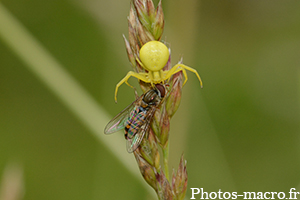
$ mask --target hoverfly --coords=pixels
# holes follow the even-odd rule
[[[166,91],[165,87],[162,85],[156,85],[154,88],[149,90],[145,93],[139,97],[137,97],[135,101],[128,106],[111,120],[106,126],[104,130],[104,134],[110,134],[122,129],[126,130],[125,131],[125,138],[127,141],[127,152],[131,153],[136,150],[136,149],[140,144],[145,135],[148,131],[155,112],[161,103],[165,95]]]

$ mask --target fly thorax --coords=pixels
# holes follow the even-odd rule
[[[149,104],[143,101],[142,101],[140,106],[142,110],[140,111],[144,111],[148,109],[149,105]]]
[[[144,102],[147,106],[155,104],[156,100],[157,102],[158,92],[155,90],[150,90],[146,93],[145,94],[143,98],[143,104]]]

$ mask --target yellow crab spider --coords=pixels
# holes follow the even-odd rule
[[[128,83],[128,79],[132,76],[144,82],[149,83],[153,86],[155,84],[162,83],[165,81],[170,79],[172,75],[178,72],[182,71],[185,79],[183,85],[185,84],[188,79],[186,72],[186,70],[190,71],[196,74],[199,80],[202,88],[202,82],[200,77],[196,70],[183,64],[177,64],[169,70],[163,71],[164,66],[167,64],[169,57],[169,51],[166,45],[161,42],[157,41],[150,41],[143,45],[139,52],[140,60],[136,58],[137,62],[145,69],[149,72],[140,73],[129,71],[125,77],[116,85],[115,94],[115,100],[117,103],[117,96],[118,88],[124,83],[131,87],[133,87]]]

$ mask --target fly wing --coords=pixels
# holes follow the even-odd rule
[[[145,123],[142,125],[141,126],[135,135],[131,138],[127,138],[127,150],[130,154],[131,153],[136,150],[136,149],[140,144],[145,135],[148,131],[155,112],[156,111],[156,107],[154,106],[149,109],[145,118]]]
[[[128,106],[111,120],[106,126],[104,130],[104,133],[107,134],[111,134],[122,129],[124,129],[126,121],[128,120],[130,113],[137,105],[141,98],[141,97],[137,99],[132,103]]]

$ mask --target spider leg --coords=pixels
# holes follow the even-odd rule
[[[186,83],[188,79],[187,74],[185,69],[179,66],[176,65],[168,71],[163,71],[165,72],[164,76],[164,80],[168,80],[172,77],[171,76],[181,71],[183,72],[184,78],[185,79],[183,85],[185,85],[185,83]]]
[[[136,57],[136,61],[138,62],[141,67],[145,68],[141,61],[140,61],[138,57]]]
[[[199,80],[201,87],[202,88],[203,86],[202,81],[197,71],[194,69],[183,64],[177,64],[170,70],[169,71],[173,70],[174,67],[177,70],[174,70],[173,74],[178,72],[181,71],[184,73],[186,73],[183,71],[187,70],[192,72],[196,74],[196,75]],[[184,85],[187,80],[187,76],[185,75],[186,80],[185,81],[183,85]],[[184,69],[186,70],[183,70]]]
[[[129,84],[128,81],[128,80],[131,76],[136,78],[145,82],[150,82],[147,76],[147,73],[138,73],[131,71],[129,71],[125,77],[116,85],[115,94],[115,102],[117,102],[117,96],[118,88],[124,83],[125,83],[129,86],[133,88],[135,88]]]

